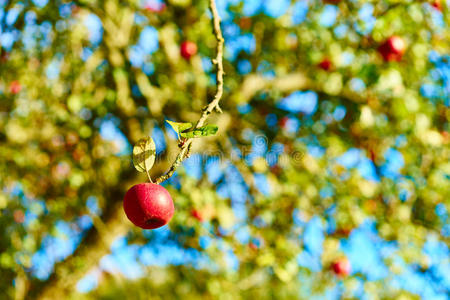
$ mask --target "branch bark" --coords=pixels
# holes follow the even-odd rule
[[[344,88],[338,94],[331,94],[324,86],[321,82],[316,82],[311,79],[305,74],[301,72],[294,72],[288,74],[271,78],[266,77],[260,74],[251,74],[247,75],[241,84],[240,90],[238,89],[230,96],[230,100],[236,103],[247,103],[256,96],[256,94],[264,90],[277,90],[284,93],[292,92],[298,90],[310,90],[319,93],[344,98],[354,102],[364,102],[366,98],[365,93],[356,93]]]
[[[223,65],[223,50],[224,40],[220,26],[220,19],[215,2],[215,0],[210,0],[209,4],[213,17],[213,26],[215,35],[217,42],[217,55],[215,59],[213,59],[213,63],[217,65],[217,88],[216,93],[212,101],[208,105],[203,108],[201,117],[197,122],[195,128],[199,128],[204,125],[212,111],[215,110],[220,113],[221,111],[219,104],[223,94],[223,78],[224,74]],[[179,153],[174,162],[166,174],[162,175],[153,181],[158,184],[170,178],[181,164],[189,155],[189,154],[193,140],[192,138],[186,139]]]

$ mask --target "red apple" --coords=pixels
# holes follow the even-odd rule
[[[243,17],[239,20],[239,24],[240,28],[245,30],[250,29],[250,28],[252,24],[252,19],[249,17]]]
[[[21,85],[19,81],[15,80],[10,83],[10,88],[9,86],[10,91],[12,94],[16,94],[20,92],[21,90]]]
[[[442,131],[441,134],[442,135],[444,144],[447,144],[450,140],[450,134],[446,131]]]
[[[258,247],[254,242],[250,242],[248,245],[250,249],[255,250],[259,249],[258,248]]]
[[[164,11],[166,7],[165,3],[156,3],[150,2],[144,6],[144,9],[150,12],[159,13],[163,12]]]
[[[289,121],[289,117],[285,117],[287,116],[284,117],[279,120],[279,126],[282,128],[286,128],[287,122]]]
[[[332,66],[332,62],[328,58],[324,58],[318,65],[320,68],[326,71],[330,70]]]
[[[204,217],[203,216],[198,210],[194,209],[192,210],[191,211],[191,215],[196,219],[201,222],[205,221],[204,220]]]
[[[194,55],[197,53],[197,45],[193,42],[189,41],[185,41],[181,44],[180,51],[181,55],[184,59],[188,60]]]
[[[341,227],[337,229],[335,233],[336,235],[341,236],[348,238],[352,230],[352,228],[350,227]]]
[[[440,0],[436,0],[430,5],[436,9],[440,11],[442,11],[442,5]]]
[[[406,50],[406,44],[402,38],[398,36],[392,36],[384,42],[379,48],[379,52],[383,57],[385,61],[400,61],[403,55]]]
[[[351,270],[351,265],[349,260],[347,260],[349,259],[345,257],[336,261],[332,264],[332,268],[336,275],[341,276],[346,276],[350,274]]]
[[[13,217],[15,222],[18,223],[23,223],[25,219],[25,215],[23,211],[19,209],[16,209],[13,213]]]
[[[144,229],[154,229],[166,225],[172,217],[174,212],[174,205],[171,196],[165,188],[157,184],[149,183],[143,183],[132,186],[126,193],[123,204],[125,212],[129,220],[135,225]]]

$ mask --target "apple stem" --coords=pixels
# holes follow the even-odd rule
[[[149,173],[149,169],[148,169],[146,164],[146,160],[144,158],[144,167],[147,175],[150,182],[150,183],[154,183],[153,182]]]
[[[153,182],[149,173],[149,170],[146,170],[146,173],[151,184],[152,182],[153,184]]]

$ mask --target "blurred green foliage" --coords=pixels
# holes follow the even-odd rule
[[[282,16],[272,17],[270,9],[247,16],[244,3],[220,1],[225,41],[225,89],[221,106],[223,114],[212,114],[209,121],[220,128],[215,136],[194,140],[193,152],[202,154],[204,165],[207,155],[219,156],[221,167],[235,166],[246,185],[246,218],[237,217],[230,194],[225,197],[218,194],[219,185],[230,184],[225,177],[213,183],[204,172],[200,178],[194,178],[181,169],[167,185],[177,208],[170,225],[170,239],[182,248],[195,249],[210,259],[212,269],[187,266],[147,267],[143,279],[130,282],[120,275],[104,272],[97,290],[81,296],[74,287],[110,250],[110,245],[118,236],[126,236],[130,244],[151,244],[154,236],[136,228],[125,218],[121,205],[124,192],[132,185],[146,180],[146,175],[133,170],[130,145],[162,128],[167,147],[156,144],[158,155],[150,174],[154,177],[166,172],[179,149],[164,121],[195,122],[215,92],[215,68],[207,63],[216,53],[207,1],[171,0],[159,8],[150,8],[137,1],[57,1],[3,1],[0,77],[0,255],[0,299],[62,299],[71,295],[75,299],[169,299],[173,298],[206,299],[294,299],[320,295],[340,281],[329,269],[330,264],[344,255],[339,243],[368,218],[374,221],[380,238],[397,243],[395,255],[426,273],[431,260],[421,249],[430,236],[448,245],[449,237],[441,233],[446,222],[435,213],[437,204],[450,210],[448,108],[448,84],[430,74],[435,68],[429,53],[449,54],[448,5],[443,0],[440,12],[429,3],[418,1],[314,1],[304,1],[307,11],[304,21],[293,18],[300,7],[293,2]],[[62,237],[57,225],[64,221],[83,236],[73,254],[57,263],[48,280],[36,278],[33,257],[44,246],[47,236]],[[314,272],[296,263],[304,248],[304,227],[295,223],[295,218],[307,222],[317,215],[325,223],[329,208],[334,207],[335,228],[325,234],[320,271]],[[386,288],[386,282],[403,270],[393,259],[384,259],[391,275],[379,280],[369,281],[360,273],[342,279],[342,298],[353,298],[351,292],[361,278],[370,299],[416,299],[408,290]],[[286,111],[280,103],[295,91],[312,91],[319,97],[315,113]],[[402,36],[408,47],[400,62],[384,62],[377,48],[392,35]],[[344,166],[338,158],[356,147],[373,167],[377,180],[365,177],[357,168]],[[267,156],[249,161],[236,153],[247,155],[260,137],[268,148],[280,144],[285,147],[275,164]],[[386,154],[395,149],[404,161],[398,174],[390,175]],[[111,121],[125,139],[125,145],[101,133],[105,121]],[[198,45],[198,53],[188,60],[180,56],[179,45],[187,39]],[[443,90],[432,98],[423,96],[422,86],[434,83]],[[240,263],[237,269],[230,268],[223,256],[230,249]],[[143,30],[156,29],[158,42],[141,40]],[[263,174],[271,193],[262,193],[255,177]],[[93,213],[86,204],[90,196],[96,199],[101,213]],[[90,216],[93,225],[85,230],[76,221],[85,215]],[[241,243],[236,232],[245,227],[251,242]],[[332,6],[338,14],[330,26],[326,12]],[[209,247],[200,247],[200,238],[205,236],[211,239]],[[300,290],[307,278],[312,280],[311,290]],[[318,65],[326,58],[330,61],[328,71]],[[312,155],[311,147],[320,148],[324,155]],[[93,19],[101,21],[101,28],[92,27]],[[333,117],[338,110],[345,112],[342,118]],[[363,18],[365,8],[369,7],[370,18]],[[242,36],[250,37],[250,42],[238,39]]]

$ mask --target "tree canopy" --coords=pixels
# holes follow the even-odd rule
[[[219,33],[207,0],[105,0],[22,0],[0,1],[0,278],[0,299],[256,299],[447,299],[450,289],[449,215],[450,203],[450,166],[449,157],[450,41],[448,1],[282,0],[216,0],[223,40],[223,94],[218,95],[221,88]],[[150,180],[133,167],[132,146],[149,135],[155,140],[155,162],[149,174],[169,191],[176,207],[171,223],[157,230],[142,230],[128,221],[121,206],[126,191],[133,185]],[[180,137],[167,121],[217,126],[204,131]],[[170,178],[164,177],[182,152],[183,156]]]

